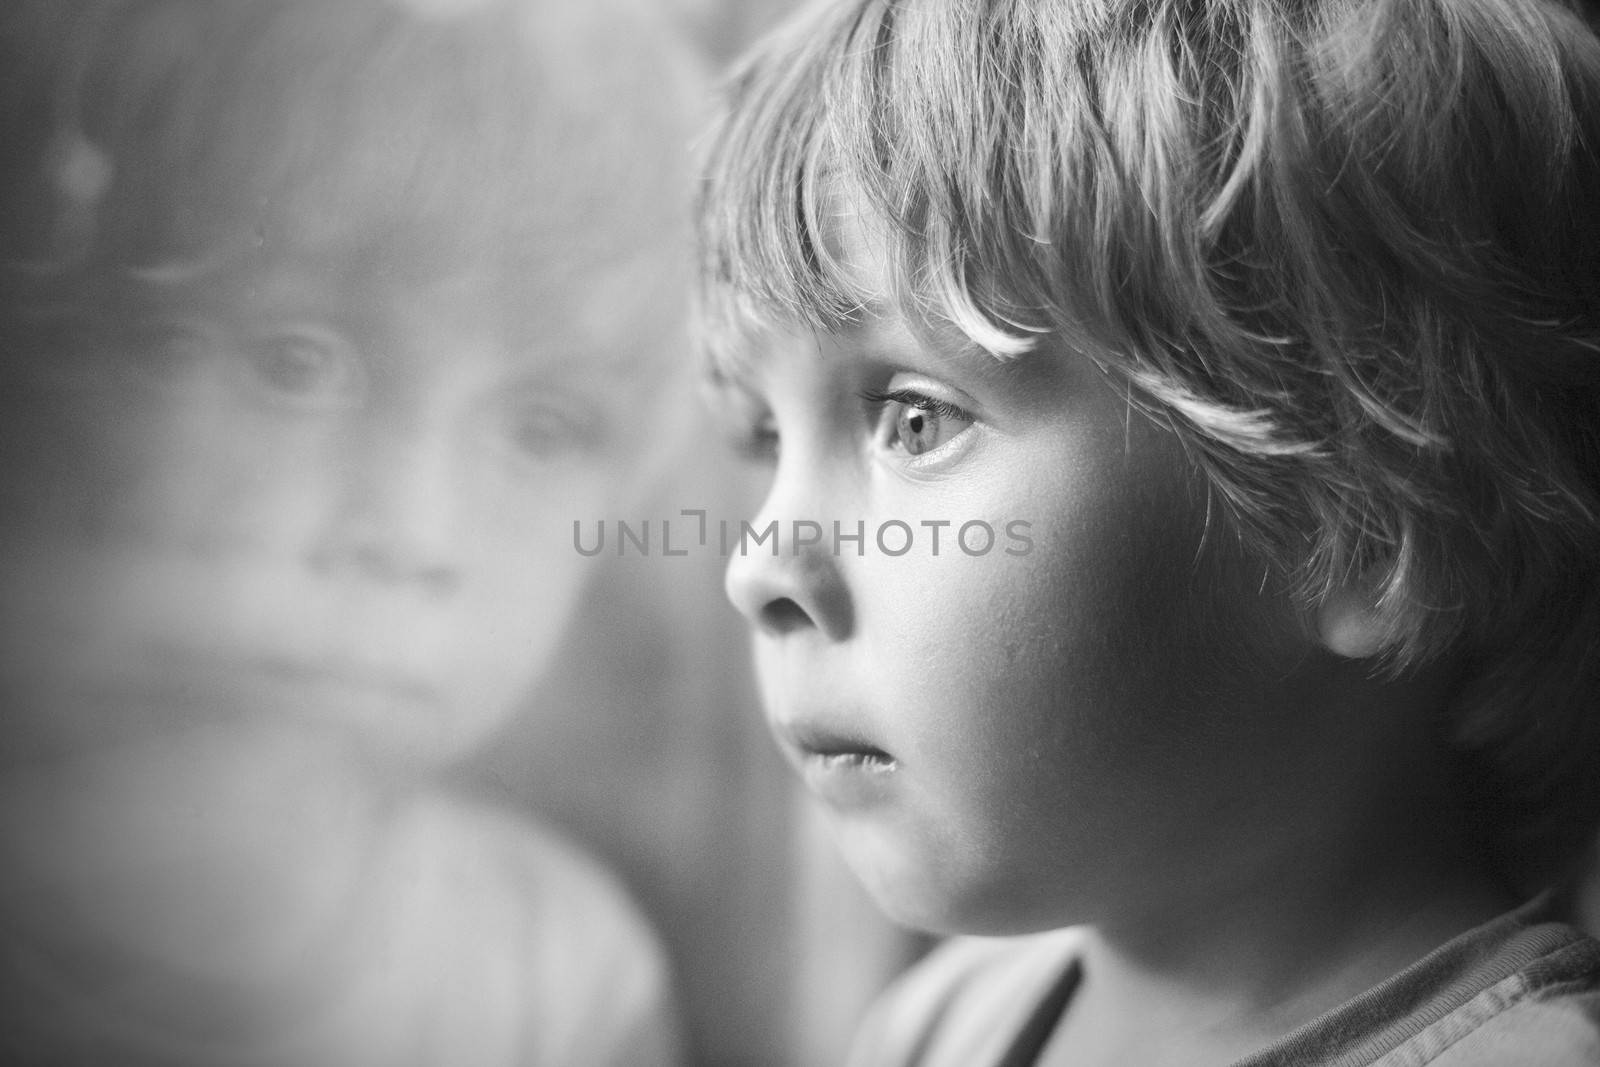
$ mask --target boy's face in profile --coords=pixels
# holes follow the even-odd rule
[[[775,438],[771,488],[754,527],[778,519],[784,540],[778,556],[753,545],[729,562],[728,593],[753,626],[763,697],[777,738],[834,815],[845,852],[885,908],[900,921],[937,930],[1012,932],[1094,920],[1107,908],[1157,911],[1178,882],[1193,893],[1247,883],[1254,840],[1295,832],[1302,793],[1323,784],[1300,773],[1366,727],[1317,713],[1317,702],[1347,686],[1349,664],[1321,654],[1296,612],[1236,550],[1220,521],[1209,529],[1204,487],[1173,438],[1130,409],[1087,358],[1054,344],[1004,365],[948,329],[912,327],[886,301],[841,334],[788,339],[756,357],[740,383],[755,411],[751,431]],[[889,293],[888,277],[861,223],[846,219],[838,248],[869,292]],[[889,520],[905,522],[915,536],[905,555],[885,555],[874,535]],[[796,553],[789,540],[793,520],[815,520],[830,535]],[[1007,554],[1006,526],[1028,521],[1028,554]],[[961,548],[959,528],[978,519],[999,534],[988,552],[976,527]],[[850,534],[864,521],[865,544],[833,543],[833,522]],[[892,528],[884,542],[897,551],[908,538]],[[944,521],[935,553],[931,522]]]
[[[14,509],[6,561],[8,699],[34,717],[15,755],[101,742],[190,719],[304,723],[350,735],[378,758],[429,765],[465,751],[503,718],[551,652],[586,572],[569,539],[573,519],[603,513],[637,437],[624,396],[643,337],[655,337],[612,264],[551,256],[547,269],[516,279],[522,303],[495,300],[507,286],[470,269],[432,277],[396,265],[271,257],[227,270],[125,276],[106,285],[69,365],[40,371],[44,401],[6,435],[52,460],[7,488],[29,506]]]

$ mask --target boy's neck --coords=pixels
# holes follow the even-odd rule
[[[1275,870],[1261,869],[1254,879],[1185,903],[1182,909],[1089,930],[1082,959],[1084,979],[1040,1062],[1043,1066],[1139,1063],[1145,1067],[1227,1065],[1261,1049],[1419,960],[1440,945],[1520,904],[1451,828],[1432,820],[1402,819],[1385,829],[1316,839],[1302,849],[1285,852]]]

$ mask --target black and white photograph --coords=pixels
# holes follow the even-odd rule
[[[1600,1067],[1600,8],[1590,0],[0,0],[0,1067]]]

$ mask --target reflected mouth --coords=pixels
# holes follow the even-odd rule
[[[142,647],[121,674],[110,674],[102,684],[115,699],[172,712],[262,714],[301,713],[386,721],[396,715],[433,714],[446,708],[446,692],[422,663],[397,662],[398,656],[361,655],[344,650],[242,648],[224,641],[211,645],[197,643],[152,643]]]
[[[269,683],[303,690],[366,696],[413,704],[434,702],[438,695],[432,686],[400,672],[367,665],[330,660],[324,661],[262,656],[249,664],[250,673]]]

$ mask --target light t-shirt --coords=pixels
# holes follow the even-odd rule
[[[1542,899],[1454,939],[1404,971],[1307,1024],[1237,1067],[1600,1067],[1600,944],[1575,929],[1547,919],[1548,905]],[[1069,1010],[1081,973],[1081,931],[1066,929],[1016,938],[959,938],[946,942],[904,976],[875,1007],[853,1048],[849,1067],[1028,1067],[1036,1063],[1057,1022]]]

